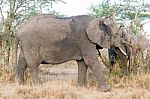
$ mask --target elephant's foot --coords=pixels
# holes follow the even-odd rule
[[[33,83],[36,87],[37,86],[41,85],[41,82],[39,77],[37,76],[39,75],[35,76],[34,75],[34,79],[32,76]]]
[[[19,70],[21,71],[16,71],[15,76],[15,80],[17,83],[17,85],[24,85],[24,71]]]
[[[79,86],[82,87],[87,87],[87,82],[84,82],[78,81]]]
[[[17,83],[17,85],[24,85],[24,81],[19,79],[15,79],[15,80]]]
[[[129,76],[129,71],[122,71],[122,77],[125,76]]]
[[[100,91],[105,92],[112,90],[110,89],[112,88],[108,85],[104,85],[100,86]]]
[[[41,86],[43,84],[40,82],[36,83],[33,83],[34,86]]]
[[[78,84],[77,87],[82,88],[87,88],[87,85],[82,85]]]
[[[29,71],[31,75],[31,79],[32,79],[34,85],[40,85],[41,83],[40,79],[38,75],[38,66],[36,67],[31,67],[30,66]]]

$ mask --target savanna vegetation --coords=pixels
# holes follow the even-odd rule
[[[43,83],[41,86],[32,86],[30,79],[30,75],[26,75],[27,84],[24,86],[19,86],[15,83],[14,78],[13,69],[15,66],[16,59],[15,46],[15,41],[14,34],[22,23],[29,19],[31,17],[38,14],[46,13],[55,15],[60,16],[66,16],[50,9],[53,7],[53,3],[68,3],[61,0],[0,0],[0,98],[9,99],[23,99],[21,98],[30,99],[89,99],[127,99],[125,98],[134,99],[149,99],[150,97],[150,52],[148,47],[144,54],[144,58],[143,62],[146,69],[141,72],[141,71],[136,74],[132,74],[128,76],[120,77],[121,73],[120,72],[119,65],[121,65],[118,59],[117,63],[109,77],[107,77],[108,82],[112,87],[112,91],[104,93],[96,90],[95,82],[89,79],[87,89],[78,87],[77,80],[77,64],[73,61],[58,65],[55,66],[51,65],[45,65],[40,67],[40,77]],[[150,2],[147,0],[118,0],[116,3],[115,0],[103,0],[97,5],[92,5],[88,8],[89,10],[89,14],[96,17],[101,17],[108,16],[114,12],[116,13],[116,18],[118,25],[123,24],[132,31],[134,35],[142,34],[143,35],[147,35],[143,29],[144,24],[150,21]],[[104,64],[107,66],[109,63],[107,56],[107,51],[104,51],[102,56]],[[134,63],[137,64],[136,58]]]

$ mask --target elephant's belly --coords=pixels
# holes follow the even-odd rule
[[[82,59],[82,56],[80,51],[77,47],[71,46],[65,46],[57,47],[59,46],[55,47],[57,46],[51,46],[49,47],[42,47],[40,50],[40,54],[42,58],[42,61],[43,63],[56,64],[62,63],[70,60],[78,60]]]

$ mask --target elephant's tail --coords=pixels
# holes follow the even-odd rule
[[[17,67],[17,62],[18,50],[19,40],[16,36],[15,41],[15,64]]]

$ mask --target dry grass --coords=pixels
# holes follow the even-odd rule
[[[77,67],[75,62],[67,62],[67,63],[55,66],[45,66],[45,65],[40,67],[40,77],[43,82],[43,84],[39,86],[31,86],[29,78],[26,85],[22,86],[17,85],[14,81],[12,73],[8,72],[8,70],[2,69],[1,68],[0,85],[0,99],[150,99],[150,76],[149,74],[137,75],[127,77],[123,77],[121,78],[117,76],[112,76],[108,78],[108,83],[112,86],[112,90],[109,92],[101,92],[97,91],[95,86],[92,86],[88,85],[88,88],[84,88],[78,87],[77,80]]]

